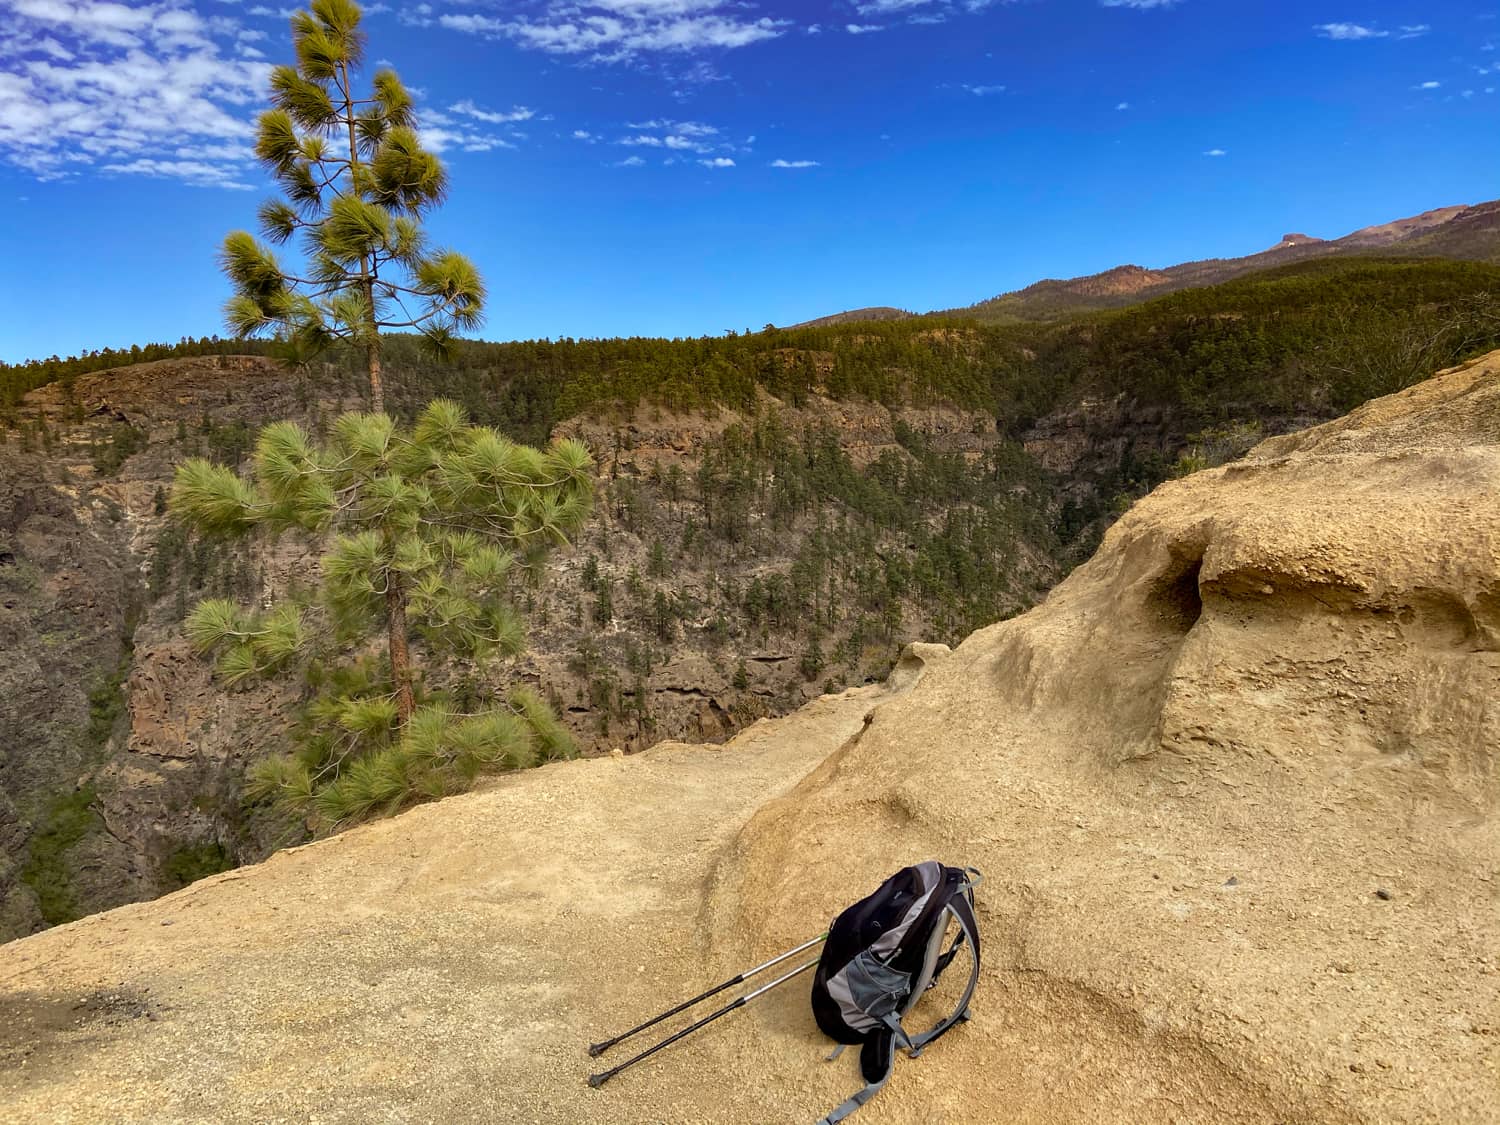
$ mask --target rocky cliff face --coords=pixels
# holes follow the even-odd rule
[[[236,462],[264,421],[289,416],[313,427],[358,403],[354,387],[329,374],[295,376],[259,357],[159,361],[92,375],[31,393],[18,431],[0,446],[0,631],[8,659],[0,675],[0,939],[108,906],[161,894],[209,871],[262,858],[286,836],[241,806],[240,787],[246,765],[283,744],[300,686],[285,680],[225,692],[180,635],[181,616],[202,595],[225,594],[246,602],[270,597],[312,574],[316,558],[294,539],[229,547],[187,542],[161,511],[175,462],[197,453]],[[818,522],[817,510],[772,529],[748,509],[743,539],[715,546],[705,541],[711,518],[696,482],[699,467],[731,429],[775,413],[792,436],[826,432],[856,467],[902,452],[897,427],[923,434],[936,450],[977,460],[999,443],[993,418],[940,406],[902,411],[815,397],[797,409],[764,396],[754,412],[678,415],[644,407],[628,417],[568,422],[563,429],[588,441],[601,467],[598,514],[575,548],[556,557],[545,580],[532,593],[532,653],[509,673],[540,684],[587,750],[638,749],[664,737],[717,741],[761,716],[783,713],[819,695],[830,678],[853,684],[883,677],[901,638],[873,632],[833,652],[859,623],[835,623],[822,634],[826,656],[809,663],[806,636],[796,628],[743,626],[731,595],[757,580],[781,581]],[[1049,560],[1035,552],[1020,561],[1013,605],[1027,605],[1056,575]],[[907,601],[900,632],[920,636],[931,622],[921,607]]]
[[[801,987],[782,990],[595,1092],[584,1047],[703,984],[801,941],[899,865],[931,856],[984,869],[978,912],[987,944],[974,1018],[917,1061],[899,1060],[893,1083],[866,1112],[881,1121],[1155,1122],[1493,1122],[1499,1115],[1500,798],[1495,759],[1500,727],[1500,354],[1308,432],[1266,442],[1241,462],[1163,486],[1114,526],[1098,554],[1027,615],[978,631],[953,652],[914,652],[889,689],[858,688],[750,728],[719,748],[667,743],[639,755],[551,765],[190,887],[5,946],[0,963],[0,1092],[15,1120],[366,1120],[376,1114],[459,1121],[814,1120],[858,1084],[851,1065],[828,1066]]]
[[[273,689],[227,696],[208,685],[208,670],[190,656],[178,633],[176,612],[190,595],[235,584],[234,569],[249,573],[253,558],[244,553],[186,558],[186,548],[168,541],[161,506],[174,462],[187,452],[241,449],[252,426],[269,417],[306,415],[312,403],[308,388],[268,361],[240,356],[137,365],[123,378],[107,372],[33,392],[24,411],[25,444],[14,431],[0,451],[0,617],[7,659],[0,669],[0,779],[3,783],[4,856],[0,858],[1,933],[10,936],[86,912],[162,893],[203,872],[266,849],[270,840],[238,812],[238,784],[243,765],[284,731],[283,700]]]

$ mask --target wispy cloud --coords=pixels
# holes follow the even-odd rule
[[[698,163],[709,168],[719,169],[735,167],[736,163],[732,158],[726,157],[712,157],[714,158],[700,159]]]
[[[1346,22],[1334,22],[1314,26],[1314,30],[1323,38],[1340,41],[1358,41],[1390,37],[1390,32],[1359,24]]]
[[[1116,111],[1126,111],[1131,108],[1131,104],[1126,101],[1122,101],[1115,106]]]
[[[517,148],[518,134],[504,135],[436,110],[425,110],[418,114],[418,131],[422,143],[434,152],[441,153],[457,150],[474,153]]]
[[[776,159],[771,162],[769,166],[778,169],[803,169],[820,166],[820,162],[812,160],[794,160]]]
[[[1441,87],[1441,82],[1433,80],[1429,80],[1415,85],[1412,89],[1421,90],[1435,90]]]
[[[618,137],[613,143],[624,147],[660,150],[666,153],[691,154],[706,158],[728,158],[730,154],[742,154],[750,151],[755,139],[752,135],[739,143],[723,135],[718,127],[701,121],[664,118],[652,119],[628,122],[625,128],[630,131]],[[712,167],[728,167],[734,164],[714,164],[706,159],[702,162]],[[676,162],[670,156],[666,163]]]
[[[1173,6],[1179,0],[1100,0],[1100,4],[1105,7],[1117,8],[1121,7],[1142,10],[1146,10]]]
[[[450,112],[491,124],[504,124],[528,121],[535,117],[535,111],[527,107],[517,106],[507,112],[486,111],[480,108],[469,98],[449,106]]]
[[[269,39],[267,31],[242,26],[229,2],[206,14],[182,6],[180,0],[127,4],[109,0],[0,0],[6,18],[0,34],[0,159],[46,180],[94,172],[171,179],[192,185],[249,190],[258,181],[253,150],[254,116],[264,106],[270,70],[257,44]],[[514,147],[523,136],[514,127],[537,116],[528,106],[494,111],[465,98],[442,110],[422,110],[418,115],[422,138],[432,149],[477,152]],[[244,12],[272,17],[290,14],[257,4]]]
[[[1430,25],[1424,24],[1417,25],[1403,25],[1400,29],[1399,39],[1408,39],[1417,38],[1425,35],[1431,31]]]
[[[248,189],[252,111],[265,89],[269,68],[252,56],[234,57],[233,51],[255,51],[235,20],[219,15],[207,16],[163,2],[129,6],[109,0],[10,0],[0,37],[0,160],[49,180],[93,170],[114,174],[168,178],[195,185]]]
[[[861,16],[893,14],[931,6],[939,0],[855,0],[854,7]]]
[[[1228,155],[1227,151],[1221,148],[1213,148],[1204,152],[1203,156],[1214,158],[1221,158]]]
[[[729,0],[549,0],[540,14],[531,16],[491,15],[469,12],[445,13],[437,17],[437,24],[451,30],[497,39],[508,39],[524,47],[560,55],[581,56],[600,62],[628,61],[644,54],[739,48],[778,37],[790,26],[790,20],[748,16],[740,3]]]
[[[966,84],[961,87],[971,94],[982,97],[997,94],[1006,91],[1006,85],[970,85]]]
[[[852,35],[860,35],[883,31],[885,26],[876,24],[861,24],[849,23],[845,25],[845,30]]]

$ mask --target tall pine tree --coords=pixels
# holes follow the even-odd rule
[[[236,292],[224,307],[228,327],[240,338],[269,333],[281,339],[293,357],[306,360],[337,340],[347,342],[365,354],[373,411],[384,411],[380,333],[387,329],[418,330],[439,354],[447,350],[455,332],[481,325],[485,292],[477,268],[461,253],[429,247],[420,221],[447,193],[447,173],[437,157],[420,146],[411,97],[391,68],[375,72],[368,96],[360,97],[354,83],[366,48],[359,6],[350,0],[313,0],[308,10],[296,12],[290,21],[297,65],[276,65],[271,77],[273,107],[258,120],[256,155],[280,186],[285,198],[264,201],[257,213],[262,234],[276,246],[300,240],[302,263],[284,267],[270,248],[245,231],[233,231],[224,241],[220,261]]]

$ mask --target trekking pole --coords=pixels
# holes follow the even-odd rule
[[[729,1004],[667,1038],[612,1069],[591,1075],[588,1079],[589,1086],[597,1089],[615,1075],[676,1042],[697,1030],[740,1007],[744,1006],[756,997],[775,988],[814,967],[820,962],[814,959],[794,969],[775,980],[738,998]],[[819,938],[807,944],[813,944],[823,938]],[[784,959],[789,953],[778,959]]]
[[[613,1046],[713,996],[826,940],[826,932],[755,967],[742,972],[736,976],[666,1011],[615,1037],[590,1045],[588,1049],[590,1057],[596,1057]]]

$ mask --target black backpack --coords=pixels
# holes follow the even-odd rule
[[[843,911],[832,923],[818,966],[812,991],[812,1011],[821,1030],[841,1045],[829,1058],[836,1058],[847,1045],[861,1045],[860,1065],[866,1086],[824,1117],[818,1125],[835,1125],[874,1096],[889,1080],[898,1046],[913,1057],[959,1022],[966,1019],[980,971],[980,940],[973,908],[973,890],[983,878],[978,871],[929,861],[905,868],[886,880],[877,891]],[[912,1037],[902,1025],[903,1018],[952,961],[966,940],[972,949],[970,978],[954,1011],[928,1031]],[[950,915],[960,928],[949,950],[941,947]]]

